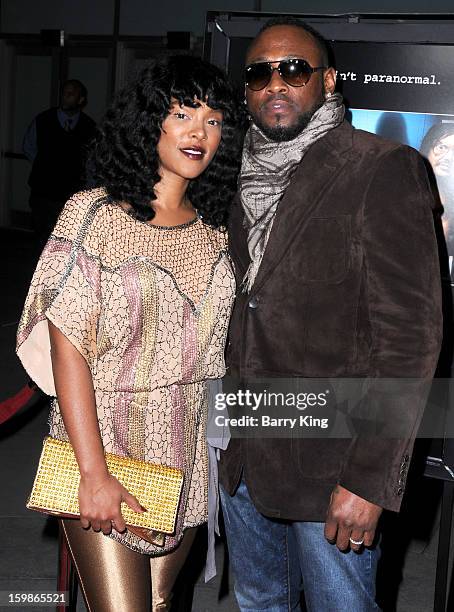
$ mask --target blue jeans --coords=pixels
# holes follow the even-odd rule
[[[249,496],[246,485],[242,480],[233,498],[221,488],[221,498],[230,559],[235,580],[235,596],[242,612],[278,612],[299,611],[300,590],[303,586],[308,612],[370,612],[380,610],[375,601],[375,579],[379,552],[378,548],[362,550],[360,555],[351,551],[343,553],[324,539],[324,523],[281,521],[267,518],[256,510]]]

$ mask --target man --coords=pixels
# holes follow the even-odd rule
[[[227,358],[231,374],[247,389],[248,381],[266,378],[368,378],[370,384],[361,404],[386,425],[384,436],[302,439],[233,438],[221,458],[220,473],[222,503],[237,598],[241,610],[276,612],[299,609],[299,581],[302,573],[307,608],[312,612],[362,612],[379,609],[375,601],[375,575],[378,557],[375,528],[383,509],[399,511],[414,439],[423,408],[425,388],[435,369],[441,341],[441,306],[439,271],[431,208],[432,199],[423,162],[416,151],[355,129],[343,120],[344,109],[340,95],[335,93],[335,70],[329,66],[326,45],[318,33],[297,20],[283,18],[268,22],[248,49],[245,74],[246,98],[252,124],[246,137],[238,199],[232,209],[229,232],[239,289],[231,323]],[[389,393],[379,385],[385,379],[411,379],[404,393]],[[398,422],[398,434],[393,435],[392,420]]]
[[[32,169],[28,180],[31,191],[29,202],[32,211],[33,221],[40,251],[48,238],[65,203],[71,195],[83,188],[87,144],[94,138],[95,122],[81,110],[87,105],[87,89],[80,81],[72,79],[65,82],[62,87],[59,108],[52,108],[41,113],[32,121],[24,137],[23,148],[25,154],[32,163]]]

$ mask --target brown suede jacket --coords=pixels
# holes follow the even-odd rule
[[[397,511],[400,507],[413,443],[425,403],[427,382],[433,375],[440,349],[442,324],[440,275],[433,219],[433,200],[424,163],[417,151],[353,128],[345,121],[313,145],[303,159],[281,201],[258,275],[249,295],[238,291],[230,326],[227,362],[230,374],[244,381],[260,377],[370,377],[374,382],[384,378],[415,378],[411,391],[396,399],[382,399],[371,391],[369,399],[385,416],[399,419],[400,438],[384,436],[331,439],[232,439],[220,462],[220,481],[232,495],[243,472],[251,496],[258,510],[268,516],[296,520],[323,521],[335,483],[380,506]],[[229,227],[231,253],[239,287],[250,261],[239,200],[233,204]]]

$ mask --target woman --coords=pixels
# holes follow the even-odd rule
[[[435,191],[443,208],[442,222],[449,256],[454,255],[454,123],[447,121],[436,124],[432,126],[423,139],[420,149],[421,154],[428,160],[431,166],[436,184]]]
[[[173,584],[192,543],[197,526],[207,521],[206,380],[224,375],[223,350],[235,283],[226,250],[226,212],[235,190],[240,153],[239,109],[231,89],[220,70],[198,59],[180,55],[147,67],[136,82],[118,95],[100,128],[92,163],[97,178],[104,187],[76,194],[66,205],[35,272],[18,331],[18,354],[31,376],[47,394],[57,397],[51,408],[50,435],[72,442],[81,473],[79,496],[81,519],[61,521],[88,607],[94,611],[149,610],[151,564],[152,610],[166,610]],[[137,512],[144,509],[105,468],[104,451],[177,467],[184,470],[184,483],[174,535],[152,543],[127,530],[119,507],[122,500]]]

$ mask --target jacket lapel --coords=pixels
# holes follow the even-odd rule
[[[244,224],[244,213],[238,192],[232,203],[229,216],[228,228],[229,242],[229,249],[237,271],[237,280],[243,278],[250,263],[250,258],[247,245],[247,233]]]
[[[250,292],[251,296],[257,292],[282,258],[297,234],[301,233],[321,202],[326,191],[335,181],[342,171],[349,158],[347,153],[352,147],[353,129],[345,120],[339,127],[333,130],[313,145],[307,153],[295,173],[279,205],[263,258],[254,284]]]

